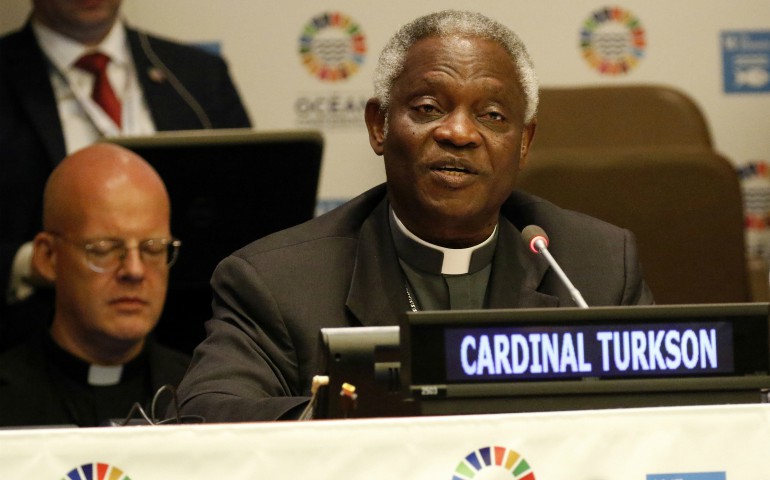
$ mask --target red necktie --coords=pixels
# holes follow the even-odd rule
[[[106,68],[111,58],[102,53],[96,52],[81,57],[75,64],[76,67],[89,72],[94,76],[94,84],[92,94],[92,98],[112,119],[116,125],[121,126],[121,104],[110,84],[107,75]]]

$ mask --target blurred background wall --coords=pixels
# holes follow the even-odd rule
[[[770,160],[770,0],[623,0],[613,3],[590,0],[548,0],[537,2],[514,0],[481,0],[474,2],[451,0],[414,2],[410,0],[310,2],[305,1],[257,2],[250,0],[124,0],[123,15],[131,25],[183,41],[203,44],[220,52],[227,59],[253,121],[260,130],[311,128],[323,130],[326,146],[319,195],[319,211],[328,208],[384,180],[382,161],[371,152],[363,122],[363,105],[372,92],[371,77],[379,50],[399,25],[419,15],[444,8],[472,8],[505,23],[518,32],[528,46],[543,86],[558,86],[648,83],[669,85],[688,93],[703,110],[708,120],[716,149],[726,155],[746,178],[758,185],[754,201],[767,203],[759,208],[770,210],[770,197],[764,164]],[[1,0],[0,32],[10,31],[26,22],[31,0]],[[342,64],[342,68],[325,68]]]

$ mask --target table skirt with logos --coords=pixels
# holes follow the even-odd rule
[[[74,480],[305,479],[427,479],[612,480],[623,479],[650,480],[746,480],[770,478],[770,404],[728,406],[670,407],[542,413],[291,422],[150,426],[0,430],[0,479]]]

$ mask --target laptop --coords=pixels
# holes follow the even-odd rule
[[[165,182],[171,201],[171,232],[183,242],[178,259],[171,270],[166,311],[157,332],[162,336],[169,333],[166,343],[176,343],[188,352],[204,337],[202,323],[210,317],[211,296],[208,285],[216,265],[229,254],[257,239],[308,220],[314,216],[324,142],[321,133],[313,130],[281,131],[256,131],[249,129],[218,130],[163,132],[147,136],[111,138],[106,140],[136,152],[153,166]],[[191,328],[191,338],[181,338]]]

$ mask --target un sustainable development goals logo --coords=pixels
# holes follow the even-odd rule
[[[583,56],[591,67],[604,75],[618,75],[627,73],[636,67],[644,55],[646,46],[646,35],[640,21],[630,11],[617,7],[606,7],[593,12],[584,22],[580,35],[580,44]]]
[[[500,446],[488,446],[470,452],[456,467],[452,480],[527,480],[535,480],[535,476],[527,461],[516,451]]]
[[[366,51],[366,40],[359,25],[348,16],[339,12],[325,12],[313,18],[309,23],[304,26],[300,40],[299,52],[304,66],[309,72],[320,80],[334,82],[346,79],[358,72],[360,65],[364,62]]]
[[[64,476],[61,480],[131,480],[130,477],[119,468],[115,466],[103,463],[90,463],[81,465],[73,469]]]

